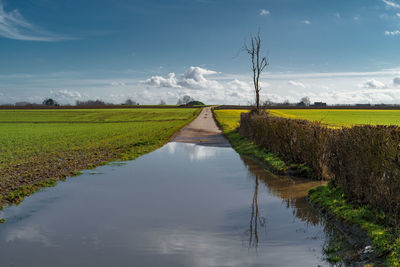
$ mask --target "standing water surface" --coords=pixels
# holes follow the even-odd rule
[[[25,199],[20,205],[9,207],[0,212],[0,217],[6,218],[6,223],[0,226],[0,251],[1,266],[299,266],[309,266],[328,265],[322,252],[322,248],[327,239],[324,222],[306,202],[304,198],[309,188],[320,183],[273,176],[252,161],[241,158],[231,147],[214,147],[172,142],[158,150],[122,165],[111,164],[87,171],[78,178],[70,178],[53,188],[47,188]]]

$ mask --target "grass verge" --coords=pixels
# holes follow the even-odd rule
[[[387,264],[390,266],[400,266],[400,238],[398,235],[396,229],[384,225],[385,214],[373,211],[369,206],[356,206],[346,201],[342,188],[332,186],[332,184],[328,184],[327,186],[321,186],[315,189],[310,190],[308,197],[309,201],[315,205],[321,212],[329,214],[335,218],[349,225],[358,227],[368,238],[374,250],[374,254],[378,257],[386,258]]]
[[[308,177],[313,178],[312,173],[310,168],[302,164],[287,164],[275,153],[268,152],[265,148],[262,148],[249,139],[243,136],[236,131],[239,124],[240,115],[244,110],[212,110],[217,123],[222,130],[224,134],[228,139],[234,149],[241,155],[249,157],[262,163],[273,173],[282,175],[287,174],[304,177]]]

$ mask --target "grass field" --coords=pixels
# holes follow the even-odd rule
[[[289,110],[271,110],[271,114],[274,115],[289,118],[307,119],[308,120],[321,122],[321,123],[336,127],[343,127],[341,126],[350,127],[359,124],[384,125],[400,125],[400,110],[335,110],[331,109],[315,110],[287,109]]]
[[[303,109],[271,109],[270,113],[275,116],[297,119],[303,119],[320,122],[332,127],[349,127],[360,124],[383,125],[400,125],[400,110],[345,110],[323,109],[319,110]],[[225,127],[237,127],[240,119],[240,114],[243,112],[248,112],[248,110],[215,110],[220,117],[224,119]]]
[[[239,126],[240,116],[240,114],[244,112],[248,112],[248,110],[214,110],[214,115],[215,113],[216,118],[220,125],[222,129],[225,133],[231,131],[235,129]]]
[[[72,174],[76,171],[98,165],[111,160],[120,159],[132,159],[158,148],[168,140],[173,133],[197,116],[199,109],[91,109],[89,110],[0,110],[0,193],[2,202],[12,201],[7,194],[27,184],[35,184],[49,178],[58,179]]]

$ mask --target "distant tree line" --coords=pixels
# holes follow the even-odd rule
[[[129,106],[136,105],[140,105],[138,102],[130,98],[119,104],[109,103],[99,99],[93,100],[75,100],[75,106],[102,106],[125,105]],[[69,104],[61,105],[58,101],[52,98],[46,98],[39,104],[25,101],[17,102],[14,104],[5,104],[0,106],[47,106],[51,107],[66,106],[73,106]],[[200,101],[195,100],[195,99],[188,95],[184,95],[177,100],[177,105],[204,105],[204,103]],[[166,100],[165,102],[162,98],[158,104],[159,105],[167,105]]]

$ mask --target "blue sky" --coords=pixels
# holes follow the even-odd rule
[[[173,105],[181,95],[188,94],[207,103],[246,104],[252,100],[251,79],[249,59],[245,53],[238,53],[245,40],[260,29],[265,51],[269,56],[270,64],[262,78],[262,98],[277,101],[296,101],[307,95],[314,101],[325,101],[329,103],[400,103],[400,0],[358,0],[346,1],[296,0],[177,0],[173,1],[163,0],[0,0],[0,103],[14,103],[18,101],[40,102],[44,97],[52,97],[63,103],[73,103],[78,100],[99,98],[111,102],[118,103],[130,98],[144,104],[158,103],[162,99]]]

